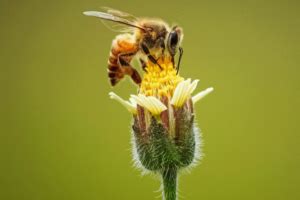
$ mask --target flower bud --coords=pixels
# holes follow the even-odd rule
[[[168,105],[168,109],[162,112],[159,117],[153,116],[146,110],[143,107],[137,106],[137,114],[134,118],[133,126],[132,126],[137,157],[144,168],[151,171],[160,171],[170,166],[175,167],[178,169],[189,166],[196,158],[196,148],[199,142],[197,129],[194,120],[193,105],[190,99],[183,107],[177,108],[171,105]]]
[[[127,110],[133,114],[133,123],[132,127],[134,159],[138,166],[149,171],[161,174],[164,188],[164,197],[167,199],[176,199],[177,175],[178,171],[189,166],[199,158],[200,153],[199,146],[200,140],[198,130],[195,121],[194,104],[208,94],[213,91],[213,88],[209,88],[199,93],[192,97],[192,93],[196,88],[199,80],[190,81],[191,79],[185,80],[177,74],[176,69],[170,60],[159,60],[159,66],[148,62],[144,76],[137,95],[131,95],[129,101],[122,100],[122,98],[111,92],[110,97],[121,103]]]

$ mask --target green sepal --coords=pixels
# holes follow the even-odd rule
[[[179,169],[185,167],[189,165],[193,162],[195,155],[196,142],[195,141],[195,127],[192,116],[188,121],[184,120],[179,123],[185,124],[180,128],[180,133],[175,137],[171,137],[166,128],[156,119],[152,117],[150,125],[146,133],[142,133],[138,127],[137,123],[134,123],[133,128],[135,146],[138,158],[140,162],[147,170],[154,171],[161,171],[171,166]]]

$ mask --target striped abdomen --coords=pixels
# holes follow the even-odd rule
[[[108,62],[108,76],[110,80],[111,85],[113,86],[117,84],[124,76],[124,75],[128,75],[132,77],[134,80],[135,73],[137,73],[135,69],[134,69],[130,66],[130,62],[138,50],[138,47],[134,39],[134,36],[129,34],[118,35],[113,41]]]

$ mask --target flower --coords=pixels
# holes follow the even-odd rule
[[[111,91],[109,94],[111,99],[115,100],[122,104],[129,112],[133,114],[134,119],[138,121],[140,130],[145,133],[149,132],[149,127],[151,123],[151,118],[153,117],[167,129],[169,135],[175,137],[177,120],[181,120],[180,116],[180,112],[184,112],[188,115],[194,116],[194,104],[213,91],[212,87],[200,92],[193,96],[192,94],[200,81],[197,79],[192,81],[190,78],[185,80],[177,74],[177,72],[170,60],[165,59],[159,61],[162,70],[156,65],[149,62],[146,69],[147,71],[144,76],[137,95],[131,94],[128,102]]]
[[[178,75],[171,62],[167,61],[164,62],[160,61],[160,64],[163,69],[162,71],[158,66],[153,64],[149,61],[147,68],[147,72],[144,76],[142,81],[138,95],[131,95],[128,102],[112,92],[109,93],[110,98],[115,100],[122,104],[129,112],[135,115],[137,114],[137,105],[138,105],[149,111],[149,114],[156,116],[160,114],[164,111],[173,107],[178,108],[183,107],[185,103],[191,100],[193,104],[192,106],[201,99],[213,91],[213,88],[211,87],[192,96],[192,94],[196,88],[199,81],[198,79],[191,81],[191,79],[184,80],[183,78]]]
[[[109,93],[110,97],[123,105],[133,116],[133,123],[132,127],[133,137],[133,147],[134,157],[137,164],[144,169],[161,174],[164,188],[164,198],[168,200],[171,199],[176,199],[177,172],[182,169],[189,166],[197,160],[198,134],[198,129],[194,121],[194,105],[201,99],[214,90],[211,87],[192,96],[200,80],[185,79],[180,76],[170,60],[165,58],[158,60],[160,67],[148,61],[145,74],[139,87],[138,94],[131,94],[128,102],[112,92]]]

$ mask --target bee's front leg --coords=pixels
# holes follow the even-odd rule
[[[143,43],[141,45],[142,50],[151,62],[159,66],[162,71],[162,68],[155,58],[151,55],[149,50],[147,46]]]

